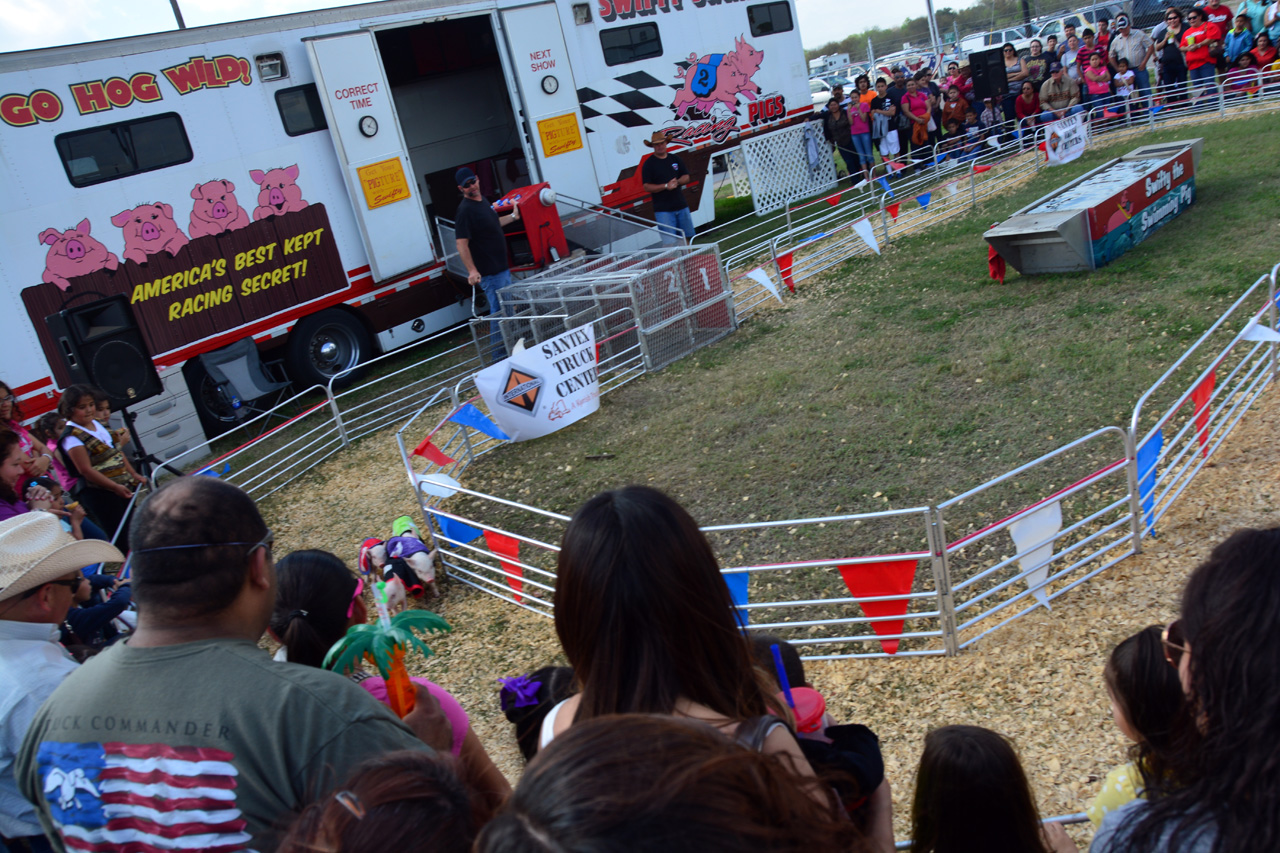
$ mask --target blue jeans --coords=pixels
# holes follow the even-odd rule
[[[483,290],[489,304],[490,316],[495,317],[502,314],[500,290],[511,283],[510,270],[505,270],[500,273],[488,276],[482,276],[480,286]],[[491,363],[502,359],[507,354],[502,340],[500,323],[494,319],[490,324],[490,337]]]
[[[1057,121],[1059,119],[1053,111],[1046,111],[1039,114],[1038,121],[1042,123]],[[1081,105],[1076,105],[1068,108],[1064,117],[1068,117],[1079,114],[1085,110]]]
[[[871,135],[868,133],[857,133],[852,135],[853,148],[854,148],[862,165],[869,167],[874,165],[874,158],[872,147]],[[851,171],[853,168],[852,164],[848,164]]]
[[[1150,94],[1150,77],[1149,72],[1145,69],[1134,69],[1134,85],[1135,93],[1138,98],[1147,99]]]
[[[689,208],[685,207],[677,211],[654,211],[654,217],[662,236],[662,241],[664,246],[676,245],[678,241],[678,234],[682,232],[687,242],[691,241],[696,233]]]
[[[1215,86],[1211,85],[1215,81],[1216,69],[1213,63],[1207,63],[1189,71],[1189,77],[1193,94],[1200,94],[1197,92],[1198,84],[1210,84],[1204,94],[1205,96],[1216,95],[1217,91]]]

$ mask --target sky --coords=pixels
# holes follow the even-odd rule
[[[128,36],[176,28],[169,0],[81,0],[69,3],[64,0],[0,0],[0,53]],[[925,0],[908,0],[902,5],[851,0],[796,0],[803,45],[813,49],[870,26],[895,26],[906,18],[925,14]],[[190,27],[325,8],[342,4],[327,0],[178,0],[185,22]]]

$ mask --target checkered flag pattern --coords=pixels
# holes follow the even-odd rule
[[[673,70],[671,81],[661,81],[645,71],[636,71],[619,77],[607,78],[576,90],[587,132],[615,132],[620,128],[631,128],[662,125],[673,121],[674,114],[670,107],[675,92],[682,88],[682,81],[676,81]]]

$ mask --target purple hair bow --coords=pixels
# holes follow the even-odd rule
[[[498,679],[503,686],[500,692],[500,701],[502,710],[506,711],[510,709],[540,704],[537,694],[541,686],[541,681],[530,681],[529,676],[525,674],[509,678],[502,678]]]

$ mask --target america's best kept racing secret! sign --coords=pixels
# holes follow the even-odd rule
[[[588,323],[535,345],[522,349],[476,374],[475,383],[494,421],[514,442],[542,437],[571,424],[596,411],[599,404],[599,386],[596,368],[596,350],[593,326]]]

